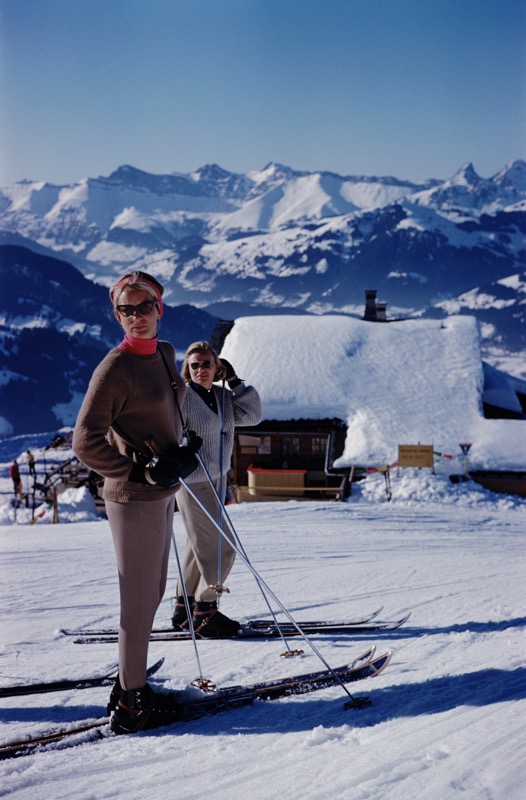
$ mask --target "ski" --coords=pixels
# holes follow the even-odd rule
[[[257,699],[268,701],[284,698],[292,695],[307,694],[340,684],[348,684],[379,675],[387,667],[392,655],[389,650],[375,657],[373,646],[357,660],[334,669],[308,673],[276,680],[266,681],[248,686],[237,686],[221,689],[211,694],[202,694],[196,699],[189,700],[184,706],[184,722],[198,719],[251,704]],[[38,752],[48,744],[69,742],[64,746],[73,746],[105,738],[111,734],[108,716],[73,724],[69,727],[0,744],[0,760]],[[353,699],[352,706],[361,707],[369,703],[367,698]]]
[[[306,627],[311,628],[331,626],[346,625],[359,626],[364,625],[372,621],[378,617],[384,607],[380,607],[375,611],[362,617],[353,620],[333,621],[321,620],[299,621],[295,624],[303,628]],[[256,628],[266,628],[276,624],[275,619],[253,619],[244,624],[248,626]],[[293,624],[286,622],[278,622],[278,624]]]
[[[241,626],[240,639],[246,635],[249,639],[253,632],[262,631],[267,634],[278,636],[280,631],[289,635],[300,635],[297,628],[308,634],[340,633],[394,630],[404,624],[410,616],[410,612],[398,619],[385,621],[371,621],[360,622],[318,621],[293,623],[288,621],[275,623],[271,620],[257,620]]]
[[[7,697],[56,692],[63,691],[85,689],[102,686],[113,686],[116,680],[117,675],[112,674],[118,669],[118,664],[105,675],[76,679],[69,679],[46,682],[25,684],[5,687],[0,687],[0,698]],[[150,676],[156,673],[160,668],[164,662],[164,658],[162,658],[149,668],[146,675]]]
[[[366,624],[377,618],[384,607],[380,607],[374,611],[357,619],[331,622],[323,621],[301,621],[297,622],[298,626],[304,628],[316,628],[328,626],[361,626]],[[87,629],[71,629],[63,628],[58,631],[65,636],[118,636],[118,630],[114,628]],[[257,628],[266,628],[275,626],[275,621],[271,619],[254,619],[242,624],[244,627]],[[154,628],[151,634],[163,634],[175,632],[172,626],[164,628]]]
[[[327,623],[310,626],[298,623],[299,630],[291,623],[269,623],[267,627],[253,627],[249,625],[242,625],[236,635],[222,639],[226,641],[253,640],[264,640],[277,638],[281,636],[290,637],[297,637],[303,635],[358,635],[366,633],[378,633],[396,630],[406,622],[410,615],[409,613],[399,619],[387,622],[373,622],[362,625],[356,625],[344,623]],[[192,635],[190,631],[175,631],[171,629],[165,633],[152,633],[149,640],[153,642],[168,641],[172,642],[192,640]],[[76,644],[115,643],[119,640],[115,634],[90,634],[75,637],[73,641]],[[218,640],[214,637],[203,637],[196,633],[196,638],[200,640]]]

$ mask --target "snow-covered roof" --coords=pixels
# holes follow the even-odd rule
[[[524,469],[526,465],[526,424],[519,420],[485,420],[482,410],[483,372],[476,319],[468,316],[455,316],[442,320],[409,320],[397,323],[372,323],[348,317],[328,316],[264,316],[238,318],[225,340],[221,354],[233,363],[239,375],[258,389],[262,398],[264,419],[319,419],[339,416],[348,426],[345,450],[337,466],[388,464],[396,460],[399,444],[433,444],[436,451],[457,454],[461,442],[471,442],[470,466],[479,469]]]

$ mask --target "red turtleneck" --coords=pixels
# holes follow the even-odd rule
[[[137,355],[151,355],[155,353],[157,349],[158,337],[155,337],[151,339],[144,339],[133,337],[126,333],[122,342],[118,346],[119,348]]]

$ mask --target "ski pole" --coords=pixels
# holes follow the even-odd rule
[[[219,527],[214,519],[189,486],[185,479],[181,478],[181,483],[187,490],[194,500],[201,508],[223,537],[228,540],[237,554],[264,588],[288,619],[308,646],[324,665],[349,698],[346,708],[351,707],[360,708],[370,704],[370,699],[366,697],[361,698],[357,698],[352,695],[347,687],[316,646],[304,632],[294,619],[290,613],[272,590],[253,566],[240,548],[233,542],[228,537],[223,530]]]
[[[275,623],[281,639],[286,649],[286,653],[282,653],[282,657],[291,657],[303,654],[304,650],[292,649],[279,625],[274,611],[256,574],[254,576],[260,592]],[[231,545],[235,542],[245,558],[248,562],[248,556],[226,510],[223,508],[222,520],[226,520],[233,541],[227,536],[221,523],[221,529],[222,535],[218,538],[222,541],[223,535]],[[220,495],[218,493],[214,482],[200,454],[198,452],[197,457],[212,489],[217,502],[223,507]],[[219,585],[221,579],[221,575],[218,582]],[[196,499],[193,494],[194,502]]]
[[[225,430],[224,426],[225,414],[225,380],[223,377],[222,385],[221,408],[221,422],[220,445],[220,478],[219,501],[219,525],[222,529],[223,516],[224,500],[225,493],[224,488],[223,464],[224,458],[224,444]],[[219,608],[222,589],[222,537],[218,536],[217,573],[217,587],[216,591],[217,597],[217,604]]]
[[[183,592],[184,601],[188,619],[198,671],[200,677],[192,683],[205,691],[210,691],[214,686],[211,681],[204,679],[198,650],[197,641],[192,616],[192,611],[190,607],[187,590],[184,581],[175,535],[172,529],[172,539],[177,565],[178,573]]]

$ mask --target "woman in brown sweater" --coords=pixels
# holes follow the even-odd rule
[[[73,437],[73,450],[81,462],[104,477],[104,497],[117,560],[121,606],[119,634],[119,680],[110,700],[113,711],[111,726],[115,733],[129,733],[170,723],[182,717],[175,693],[156,693],[146,683],[148,643],[156,611],[165,591],[176,491],[181,476],[185,477],[197,466],[196,447],[180,446],[183,437],[180,409],[186,389],[176,366],[174,348],[167,342],[158,342],[158,326],[162,313],[162,286],[148,273],[135,272],[122,277],[109,291],[115,316],[126,333],[121,344],[109,352],[94,372],[78,416]]]

